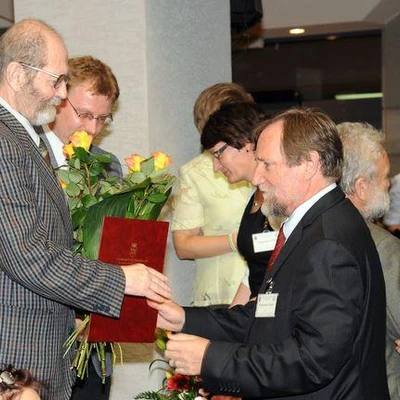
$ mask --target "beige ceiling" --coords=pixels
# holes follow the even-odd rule
[[[264,15],[262,20],[263,36],[267,38],[289,36],[288,32],[289,28],[300,26],[306,28],[306,34],[313,35],[365,30],[378,29],[391,19],[400,13],[400,0],[262,0],[263,10]]]

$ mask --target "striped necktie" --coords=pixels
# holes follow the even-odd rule
[[[268,263],[267,268],[267,272],[268,272],[272,269],[273,265],[281,250],[285,243],[286,238],[285,237],[283,230],[283,223],[280,228],[275,246]]]
[[[48,149],[42,138],[40,138],[39,147],[39,151],[40,151],[43,158],[48,166],[52,169],[51,161],[50,158],[50,154]]]

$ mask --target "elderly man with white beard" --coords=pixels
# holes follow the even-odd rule
[[[400,357],[395,351],[395,345],[394,341],[400,337],[400,241],[388,232],[371,222],[380,217],[388,210],[390,200],[388,192],[389,184],[389,160],[384,145],[384,135],[366,123],[347,123],[337,125],[343,145],[344,163],[341,181],[341,186],[346,195],[358,209],[365,218],[378,251],[384,274],[386,289],[387,309],[386,356],[388,383],[391,399],[400,399]]]
[[[159,301],[171,296],[168,280],[164,275],[142,264],[121,267],[82,258],[72,252],[73,232],[69,210],[61,187],[49,164],[40,139],[32,126],[50,122],[56,117],[56,105],[68,95],[66,85],[69,79],[68,53],[62,38],[53,28],[41,21],[35,20],[23,20],[11,26],[0,38],[0,282],[0,364],[12,364],[16,369],[28,369],[36,379],[44,383],[39,396],[44,400],[69,400],[76,373],[71,368],[73,353],[63,357],[63,345],[74,328],[74,309],[78,308],[114,317],[119,316],[124,294],[143,296]]]

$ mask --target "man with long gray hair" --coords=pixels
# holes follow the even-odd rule
[[[386,306],[386,356],[388,383],[391,399],[400,399],[400,357],[395,351],[395,345],[394,341],[400,337],[400,240],[372,222],[372,220],[379,218],[389,209],[389,160],[384,145],[384,135],[366,123],[346,123],[338,124],[338,130],[343,144],[344,160],[342,176],[340,184],[346,195],[358,209],[365,218],[378,251],[383,270],[385,280],[387,305]]]

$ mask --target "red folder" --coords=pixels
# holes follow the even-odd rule
[[[115,217],[104,217],[102,232],[98,259],[104,262],[117,265],[127,265],[135,263],[142,263],[157,270],[163,272],[169,222],[130,219]],[[158,312],[147,305],[145,298],[125,295],[120,315],[118,319],[91,313],[91,317],[88,340],[92,342],[153,342]]]

